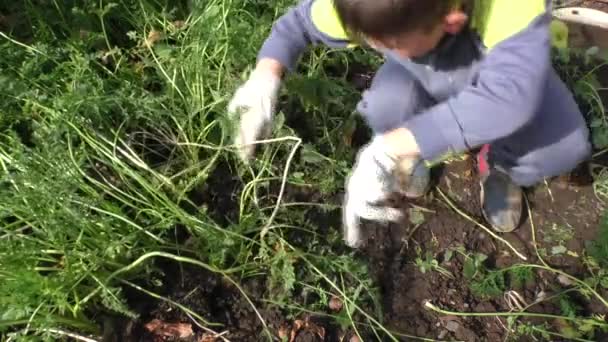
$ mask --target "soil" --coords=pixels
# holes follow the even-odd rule
[[[443,200],[435,189],[424,199],[416,201],[404,200],[400,205],[405,209],[424,213],[424,223],[417,225],[410,223],[386,226],[368,223],[365,230],[367,243],[357,254],[369,264],[381,294],[385,326],[394,332],[447,341],[503,341],[509,335],[506,320],[499,318],[465,318],[441,315],[424,308],[426,300],[447,311],[466,312],[508,312],[511,308],[504,297],[482,299],[473,294],[463,274],[464,257],[455,254],[449,261],[445,260],[445,250],[462,246],[467,250],[487,255],[486,267],[496,269],[523,262],[513,252],[469,220],[460,215]],[[501,235],[533,263],[539,263],[532,244],[531,223],[536,229],[538,246],[546,262],[575,276],[584,276],[586,271],[581,263],[584,248],[595,237],[605,207],[594,193],[589,165],[585,164],[573,172],[526,191],[531,214],[515,232]],[[168,262],[155,265],[164,271],[163,286],[157,292],[201,315],[208,321],[223,324],[216,331],[226,333],[222,336],[231,341],[263,341],[261,322],[250,305],[230,282],[200,268]],[[217,341],[210,332],[197,326],[189,316],[173,305],[150,298],[126,287],[131,304],[142,316],[137,320],[125,322],[108,318],[104,341],[189,341],[204,342]],[[478,184],[474,154],[435,170],[436,186],[461,210],[479,222],[485,222],[481,216]],[[260,312],[273,334],[297,341],[357,341],[350,331],[344,331],[319,317],[307,315],[290,319],[276,307],[259,305]],[[221,197],[228,192],[216,188],[226,187],[237,190],[240,184],[233,178],[210,177],[217,180],[198,193],[193,193],[191,199],[196,205],[205,205],[221,224],[231,222],[236,209],[232,195]],[[535,279],[515,289],[526,303],[532,303],[542,295],[550,296],[559,290],[560,279],[548,272],[536,272]],[[150,325],[155,319],[169,325],[186,325],[193,332],[183,339],[151,332]],[[423,272],[413,261],[428,252],[453,275],[453,279],[434,271]],[[263,298],[267,295],[266,280],[260,277],[247,280],[241,285],[251,298]],[[608,310],[596,300],[587,301],[572,297],[581,307],[581,314],[608,314]],[[557,301],[548,301],[529,308],[529,312],[561,315]],[[356,72],[348,77],[358,89],[367,88],[372,75],[368,72]],[[339,215],[314,215],[310,218],[321,223],[339,219]],[[597,71],[603,86],[608,86],[608,66]],[[608,10],[608,3],[597,1],[583,1],[595,8]],[[559,332],[561,323],[553,320],[551,330]],[[217,172],[226,176],[229,165],[222,165]],[[605,156],[591,162],[608,166]],[[552,255],[554,248],[564,246],[567,251]],[[302,196],[287,189],[286,198]],[[608,335],[597,336],[597,341],[608,341]],[[608,105],[608,92],[603,92],[603,100]],[[364,340],[377,340],[372,334]],[[601,291],[603,297],[608,297],[608,291]]]
[[[427,299],[440,308],[460,312],[506,312],[510,310],[504,298],[481,299],[473,295],[463,274],[463,257],[455,256],[449,261],[444,261],[444,251],[460,246],[488,256],[486,263],[490,268],[500,268],[522,262],[505,246],[456,212],[434,191],[427,198],[417,201],[402,201],[404,209],[422,208],[425,219],[406,243],[407,238],[415,226],[411,223],[387,226],[367,224],[367,242],[358,255],[369,264],[380,290],[386,326],[394,332],[448,341],[503,341],[507,333],[506,320],[495,318],[463,318],[439,315],[423,307]],[[567,250],[578,256],[562,255],[544,257],[549,264],[579,277],[584,274],[580,258],[586,243],[594,239],[603,209],[602,205],[595,196],[590,178],[584,166],[570,175],[556,179],[543,186],[527,191],[539,246],[549,251],[561,243],[552,238],[558,228],[571,227],[572,237],[563,243]],[[165,286],[161,294],[201,315],[208,321],[223,324],[216,332],[229,331],[224,337],[231,341],[263,341],[261,323],[239,291],[225,279],[196,267],[169,262],[156,265],[165,272],[162,282]],[[212,335],[196,326],[187,314],[170,304],[153,300],[135,291],[127,291],[131,303],[142,316],[118,330],[116,321],[109,324],[115,330],[108,333],[107,341],[204,341]],[[444,168],[436,171],[437,187],[461,209],[480,222],[479,191],[474,158],[469,157],[464,160],[450,163]],[[260,305],[260,312],[274,334],[289,336],[295,330],[295,341],[339,341],[352,332],[344,332],[319,318],[305,315],[290,321],[279,309]],[[556,293],[559,282],[555,275],[545,272],[538,272],[535,280],[516,290],[527,303],[532,303],[543,291],[547,296]],[[533,248],[529,218],[516,232],[501,235],[534,263],[538,263]],[[156,319],[169,324],[188,324],[195,333],[187,338],[170,338],[152,334],[145,326]],[[414,263],[415,259],[428,251],[454,276],[454,280],[433,271],[422,272]],[[268,294],[264,278],[253,278],[241,285],[251,298],[263,298]],[[596,301],[580,301],[584,313],[608,314],[608,310]],[[556,302],[552,301],[532,307],[529,312],[562,314]],[[369,334],[369,340],[376,340]]]

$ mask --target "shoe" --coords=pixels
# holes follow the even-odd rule
[[[521,222],[523,207],[523,192],[520,186],[515,184],[507,173],[495,166],[489,166],[487,159],[488,148],[484,147],[478,156],[480,176],[481,191],[480,191],[482,211],[484,217],[490,224],[494,230],[503,233],[511,232],[518,228]]]
[[[423,197],[428,191],[430,184],[430,170],[421,159],[404,159],[399,162],[397,170],[397,179],[400,190],[401,193],[408,198],[415,199]]]

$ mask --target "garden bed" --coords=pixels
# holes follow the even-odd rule
[[[605,317],[608,312],[608,223],[604,215],[608,189],[608,124],[606,117],[608,67],[565,54],[555,60],[559,71],[574,92],[592,128],[595,158],[572,173],[527,190],[529,214],[517,232],[495,236],[484,228],[479,205],[479,191],[474,154],[455,158],[434,169],[435,186],[423,200],[394,199],[409,214],[407,223],[386,225],[365,223],[366,244],[355,252],[341,241],[341,209],[344,181],[358,149],[369,140],[369,131],[358,115],[352,113],[361,91],[367,88],[380,61],[370,52],[312,50],[303,57],[299,72],[287,78],[274,126],[276,140],[262,146],[251,165],[240,164],[229,144],[231,129],[225,111],[227,100],[241,82],[272,22],[294,1],[280,0],[272,4],[247,1],[157,1],[91,2],[78,1],[0,4],[0,50],[7,52],[0,61],[0,83],[5,91],[0,102],[0,278],[0,340],[39,338],[90,341],[347,341],[404,340],[451,341],[608,340]],[[603,8],[603,1],[585,2]]]

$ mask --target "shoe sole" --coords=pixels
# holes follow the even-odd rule
[[[494,231],[501,233],[510,233],[518,229],[521,224],[521,219],[523,215],[523,195],[520,190],[516,192],[518,192],[521,197],[517,200],[519,200],[519,208],[516,210],[520,211],[518,215],[519,219],[514,227],[504,227],[495,225],[491,223],[492,221],[486,212],[485,207],[485,194],[483,182],[484,181],[480,181],[480,198],[481,208],[482,214],[484,218],[491,226]]]

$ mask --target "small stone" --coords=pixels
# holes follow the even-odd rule
[[[440,340],[442,340],[447,336],[448,332],[447,330],[443,330],[439,333],[438,338]]]
[[[360,342],[360,340],[358,336],[357,335],[353,335],[349,340],[349,342]]]
[[[458,322],[454,321],[449,321],[446,325],[446,329],[449,331],[453,332],[457,332],[459,330],[460,326],[460,325]]]
[[[572,280],[565,276],[560,274],[557,278],[559,283],[563,286],[568,287],[572,286],[574,283]]]
[[[541,291],[536,295],[536,299],[535,301],[539,302],[545,300],[547,297],[547,293],[545,291]]]

